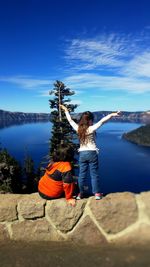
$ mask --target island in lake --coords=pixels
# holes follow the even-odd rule
[[[124,138],[129,141],[130,141],[139,145],[146,146],[150,146],[150,124],[146,124],[148,125],[142,126],[140,127],[127,133],[125,133],[123,134],[123,138]]]

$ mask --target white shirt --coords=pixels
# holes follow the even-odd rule
[[[80,144],[79,152],[80,151],[94,150],[98,151],[98,149],[96,145],[95,134],[96,129],[98,129],[103,123],[103,119],[101,119],[101,120],[97,122],[97,123],[93,125],[88,127],[86,137],[86,144]],[[75,131],[78,132],[78,124],[75,123],[72,119],[68,111],[65,111],[66,116],[68,121]]]

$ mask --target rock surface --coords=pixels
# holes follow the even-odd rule
[[[96,219],[99,224],[104,230],[104,231],[108,233],[115,234],[123,230],[132,224],[135,223],[138,218],[138,214],[136,202],[134,195],[134,194],[126,192],[124,194],[120,193],[110,194],[104,198],[100,201],[98,201],[95,203],[94,199],[91,200],[90,205],[91,210]]]
[[[25,195],[18,203],[18,210],[20,215],[25,219],[33,219],[37,218],[44,217],[45,213],[44,207],[47,201],[41,198],[36,194],[32,194],[30,195]]]
[[[81,216],[82,216],[86,202],[87,201],[83,200],[77,202],[75,207],[74,208],[66,203],[65,199],[60,199],[59,201],[57,200],[53,200],[48,203],[47,211],[47,215],[53,223],[57,229],[63,232],[67,232],[73,229],[73,228],[76,224]]]
[[[150,192],[143,192],[137,195],[129,192],[125,192],[123,193],[117,193],[109,194],[100,201],[95,200],[94,197],[77,201],[75,207],[69,206],[64,198],[55,200],[47,201],[43,199],[36,193],[28,195],[0,194],[0,240],[42,241],[69,241],[77,243],[84,243],[90,245],[98,244],[101,247],[110,243],[127,245],[132,244],[137,245],[150,244]]]
[[[89,215],[87,215],[77,227],[74,231],[69,237],[70,240],[76,242],[80,244],[84,243],[90,245],[103,244],[104,246],[107,242],[106,238],[103,235],[99,230],[92,220],[91,219]]]

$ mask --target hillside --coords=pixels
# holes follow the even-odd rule
[[[139,145],[148,146],[150,146],[150,124],[147,125],[143,126],[142,126],[130,132],[126,133],[123,134],[123,138],[124,138],[129,141],[130,141]]]
[[[32,113],[16,112],[12,112],[8,111],[0,110],[0,121],[6,120],[9,121],[14,121],[31,120],[48,120],[49,118],[49,113]]]
[[[142,123],[146,124],[150,123],[150,112],[146,111],[148,112],[131,112],[123,111],[121,114],[121,116],[112,118],[111,121],[124,122],[131,122]],[[95,120],[96,121],[112,112],[113,111],[96,111],[98,112],[93,112]],[[79,113],[75,115],[75,118],[78,120],[81,114],[82,113]]]
[[[0,110],[0,128],[1,128],[16,124],[21,124],[29,122],[47,121],[50,119],[50,114],[48,113],[32,113],[16,112],[12,112],[8,111]]]
[[[16,124],[20,124],[29,122],[48,121],[50,120],[50,113],[34,113],[16,112],[12,112],[8,111],[0,110],[0,127],[6,127],[10,125]],[[122,122],[136,122],[146,124],[150,124],[150,113],[149,111],[145,112],[129,112],[123,111],[125,112],[122,112],[121,116],[112,118],[111,121]],[[93,112],[95,120],[96,121],[107,115],[113,111],[96,111],[98,112]],[[73,118],[79,120],[81,113],[77,113],[72,115]]]

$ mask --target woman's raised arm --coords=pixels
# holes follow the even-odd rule
[[[118,116],[116,117],[120,116],[121,112],[122,111],[116,111],[118,112],[114,112],[107,115],[103,118],[93,125],[89,127],[89,132],[92,132],[98,129],[102,124],[106,122],[113,117]]]
[[[60,105],[61,109],[65,112],[66,116],[66,117],[68,121],[75,131],[78,131],[78,124],[75,123],[75,121],[73,121],[68,110],[64,105]]]

